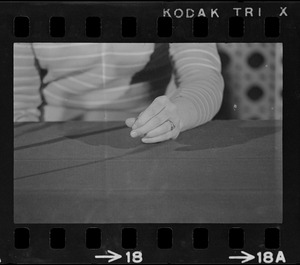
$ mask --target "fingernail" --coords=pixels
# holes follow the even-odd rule
[[[134,138],[137,137],[137,132],[135,131],[131,131],[130,135],[132,135],[130,136]]]

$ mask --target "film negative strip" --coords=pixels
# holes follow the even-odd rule
[[[144,2],[140,1],[120,2],[10,2],[0,3],[1,89],[1,122],[0,263],[120,263],[124,264],[157,263],[222,263],[295,264],[300,262],[300,166],[299,162],[300,50],[300,4],[292,1],[270,2],[201,2]]]

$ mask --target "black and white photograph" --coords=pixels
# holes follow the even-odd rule
[[[95,223],[101,224],[122,223],[223,223],[282,223],[283,213],[282,137],[283,43],[196,43],[121,43],[77,42],[21,42],[13,45],[14,193],[14,223],[21,224],[66,223],[70,224]]]

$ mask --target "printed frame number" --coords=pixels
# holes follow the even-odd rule
[[[137,263],[141,263],[143,261],[142,252],[140,251],[136,251],[131,253],[130,251],[126,252],[127,262],[128,263],[132,263],[130,262]]]
[[[268,251],[265,251],[267,252],[258,252],[257,255],[258,259],[258,263],[265,263],[269,264],[274,262],[276,263],[283,262],[281,263],[286,263],[286,260],[284,255],[282,251],[279,251],[276,256],[272,252]]]

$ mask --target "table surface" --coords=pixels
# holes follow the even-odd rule
[[[15,123],[14,136],[14,217],[15,223],[278,223],[282,222],[282,121],[261,121],[215,120],[197,128],[184,132],[175,140],[154,144],[144,144],[138,139],[130,138],[130,129],[120,122],[83,122]]]

